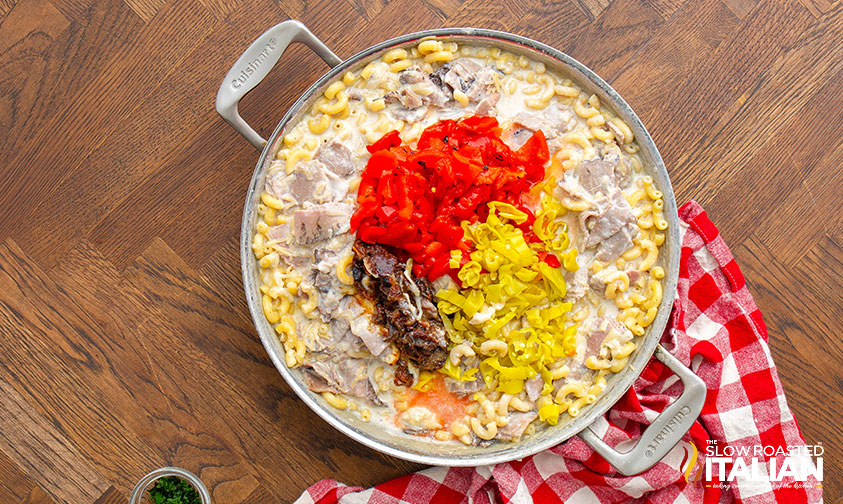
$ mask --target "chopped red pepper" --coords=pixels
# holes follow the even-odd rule
[[[372,154],[363,173],[358,192],[359,207],[351,218],[351,228],[363,242],[386,244],[405,251],[414,261],[414,274],[433,280],[450,272],[450,251],[457,249],[469,251],[470,245],[464,238],[461,221],[478,222],[488,215],[487,203],[493,201],[508,202],[528,214],[528,221],[518,226],[524,231],[526,241],[538,241],[531,229],[535,217],[521,199],[533,185],[544,178],[546,164],[549,159],[547,143],[541,131],[536,132],[519,150],[513,152],[501,139],[501,130],[495,117],[473,116],[460,121],[442,120],[430,126],[421,134],[415,150],[402,144],[397,131],[391,131],[367,148]],[[543,260],[557,268],[560,262],[555,256],[549,255]]]
[[[537,254],[540,260],[544,262],[550,266],[554,268],[560,268],[561,264],[559,260],[556,256],[545,251],[538,251]]]
[[[392,130],[370,146],[367,146],[367,150],[372,153],[388,149],[392,147],[396,147],[402,145],[398,130]]]

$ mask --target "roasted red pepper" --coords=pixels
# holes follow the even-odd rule
[[[351,228],[362,241],[389,245],[405,251],[414,260],[414,274],[433,280],[450,272],[450,251],[456,249],[468,251],[470,247],[464,239],[461,221],[475,222],[487,218],[489,201],[503,201],[514,205],[529,214],[528,221],[520,225],[528,241],[536,241],[531,228],[534,216],[522,201],[522,195],[545,176],[545,164],[550,160],[545,136],[539,130],[517,151],[511,150],[501,139],[501,130],[495,117],[473,116],[460,121],[442,120],[425,129],[419,139],[415,150],[402,144],[397,131],[392,131],[367,148],[372,154],[363,173],[358,191],[359,207],[351,218]],[[553,266],[558,266],[558,259],[550,254],[544,260]]]

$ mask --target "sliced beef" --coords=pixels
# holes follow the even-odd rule
[[[383,405],[378,397],[374,386],[368,376],[367,369],[367,361],[360,359],[343,359],[338,361],[311,361],[303,364],[302,369],[308,388],[312,391],[318,393],[328,392],[341,393],[360,398],[366,399],[374,404]]]
[[[335,140],[332,140],[326,143],[323,143],[315,153],[315,159],[320,161],[332,172],[340,176],[346,176],[354,172],[354,165],[351,150],[343,144]]]
[[[401,81],[406,85],[399,90],[386,93],[385,98],[386,102],[401,105],[390,109],[394,117],[410,122],[417,122],[426,115],[430,107],[443,107],[449,99],[438,86],[431,81],[426,74],[418,70],[409,71],[409,69],[402,72]]]
[[[634,245],[633,240],[637,234],[637,229],[631,225],[627,224],[616,233],[600,242],[595,258],[600,261],[606,263],[612,261],[628,250]]]
[[[554,190],[554,193],[558,198],[567,197],[575,201],[591,201],[592,197],[590,193],[585,190],[571,171],[566,171],[564,177],[558,182],[557,186]]]
[[[282,224],[270,227],[267,233],[270,240],[275,241],[287,243],[290,239],[292,235],[290,227],[288,223]]]
[[[475,79],[476,74],[483,68],[479,64],[472,60],[465,58],[460,58],[442,66],[448,68],[443,77],[442,81],[450,86],[454,90],[459,90],[466,93]]]
[[[585,334],[585,350],[573,358],[567,364],[570,370],[566,377],[554,381],[554,394],[558,393],[559,389],[567,383],[574,381],[588,381],[595,372],[585,366],[585,361],[590,357],[603,358],[607,357],[608,348],[617,348],[633,338],[632,333],[622,324],[611,316],[602,316],[594,319],[582,329]]]
[[[630,166],[624,160],[620,147],[613,142],[608,142],[602,146],[599,151],[602,160],[609,163],[613,166],[614,174],[614,181],[617,186],[624,188],[628,187],[631,181],[631,175]]]
[[[616,349],[627,342],[633,339],[632,332],[617,320],[611,317],[604,316],[593,320],[591,324],[588,328],[586,339],[587,343],[585,353],[585,357],[594,356],[605,358],[609,357],[603,349],[608,343],[610,348]]]
[[[418,121],[427,114],[427,107],[425,106],[421,96],[406,88],[399,91],[392,91],[385,94],[385,102],[398,105],[390,110],[395,118],[412,123]]]
[[[311,207],[307,209],[295,211],[293,215],[293,238],[299,244],[304,245],[329,239],[339,234],[345,233],[350,230],[350,218],[354,208],[350,205],[345,203],[328,203]]]
[[[544,386],[544,382],[541,377],[537,376],[525,382],[525,390],[528,397],[531,401],[535,401],[539,398]]]
[[[590,248],[600,245],[598,252],[598,260],[605,262],[615,259],[632,245],[632,241],[637,234],[636,220],[633,214],[632,209],[618,188],[611,186],[608,197],[600,193],[594,201],[594,205],[580,214],[579,219],[581,227],[586,236],[585,247]]]
[[[380,355],[389,347],[389,343],[384,339],[382,328],[376,327],[372,327],[367,317],[360,317],[350,322],[351,331],[359,338],[363,341],[369,352],[376,356]]]
[[[343,319],[331,319],[327,316],[328,332],[324,334],[318,330],[316,323],[304,322],[297,329],[297,334],[304,342],[308,351],[321,360],[335,359],[339,356],[343,356],[349,353],[359,354],[365,349],[361,340],[350,331],[348,321]],[[321,320],[326,321],[324,315]]]
[[[315,248],[313,254],[314,258],[314,262],[311,270],[306,277],[306,281],[316,289],[318,296],[318,302],[317,307],[320,311],[323,322],[328,322],[332,320],[343,296],[339,289],[340,285],[335,273],[337,264],[339,259],[338,255],[334,250],[323,248]]]
[[[441,106],[449,100],[439,85],[432,80],[431,76],[424,72],[415,65],[399,73],[399,83],[406,85],[412,85],[414,90],[419,94],[424,102],[437,106]]]
[[[281,170],[268,174],[265,184],[265,191],[270,195],[277,199],[283,199],[284,196],[289,193],[289,181],[286,180],[287,176],[282,165]]]
[[[600,158],[581,162],[577,169],[581,185],[587,190],[593,193],[601,192],[605,194],[614,187],[625,187],[629,185],[630,179],[630,173],[629,168],[622,158],[620,149],[615,143],[611,142],[600,148]]]
[[[316,194],[319,187],[327,186],[328,179],[326,173],[327,167],[320,161],[314,160],[300,162],[296,167],[295,171],[288,177],[290,193],[298,203],[302,203],[311,199]]]
[[[314,203],[324,203],[334,201],[341,201],[347,194],[349,187],[347,181],[338,177],[334,172],[328,170],[328,166],[318,159],[304,161],[297,164],[293,173],[288,175],[285,171],[280,171],[268,176],[266,187],[266,191],[275,198],[297,205],[302,205],[307,202]]]
[[[390,92],[385,95],[385,101],[388,103],[400,103],[405,108],[409,110],[414,110],[423,106],[424,102],[421,96],[407,88],[404,88],[399,91]]]
[[[444,79],[447,74],[450,70],[450,63],[446,63],[441,66],[432,72],[429,77],[430,81],[435,85],[445,94],[449,94],[453,91],[448,84],[446,84]]]
[[[338,255],[335,250],[324,248],[316,248],[314,251],[315,268],[324,274],[331,274],[338,261]]]
[[[443,65],[430,76],[430,80],[444,91],[450,88],[451,92],[460,91],[466,94],[470,102],[477,104],[475,112],[480,115],[488,115],[492,113],[500,95],[496,88],[495,81],[495,75],[502,75],[492,66],[483,67],[474,61],[466,58],[461,58]]]
[[[429,80],[413,85],[412,91],[419,96],[421,100],[425,105],[429,105],[437,107],[442,107],[448,102],[449,98],[434,84]]]
[[[529,139],[532,133],[541,130],[548,139],[549,148],[553,140],[557,139],[560,134],[572,129],[571,121],[576,122],[572,117],[572,113],[567,106],[550,106],[543,111],[521,111],[513,117],[512,122],[511,135],[507,142],[512,149],[517,150]],[[561,144],[552,149],[551,151],[559,150]]]
[[[470,102],[478,103],[487,98],[491,98],[492,105],[496,104],[500,94],[496,89],[495,78],[503,75],[490,65],[481,69],[474,74],[474,79],[467,94]]]
[[[358,397],[365,397],[370,386],[368,376],[368,364],[366,360],[346,357],[332,359],[317,353],[308,355],[302,365],[308,387],[315,392],[329,392],[349,394]]]
[[[411,84],[420,83],[430,79],[429,78],[428,75],[416,66],[413,66],[404,70],[399,73],[399,82],[403,84]]]
[[[610,132],[612,132],[616,139],[618,144],[622,145],[622,144],[626,143],[626,138],[624,133],[614,124],[610,120],[606,124]]]
[[[329,314],[327,322],[324,311],[322,320],[329,323],[329,330],[330,338],[318,338],[318,343],[316,351],[332,351],[337,348],[360,348],[361,345],[353,338],[349,336],[350,330],[350,325],[348,321],[343,319],[331,319]]]
[[[571,107],[558,102],[556,107],[549,107],[546,109],[548,117],[548,121],[553,125],[551,132],[552,134],[557,135],[571,131],[576,127],[577,123],[576,115]]]
[[[588,288],[588,271],[585,267],[581,267],[575,272],[571,272],[565,271],[565,277],[567,285],[568,285],[565,300],[569,302],[574,302],[584,296]]]
[[[600,197],[595,200],[595,206],[582,212],[579,217],[582,228],[586,234],[585,248],[591,248],[613,235],[626,225],[636,223],[630,207],[618,190],[610,197]]]
[[[492,96],[485,98],[479,102],[475,110],[475,115],[485,116],[489,116],[494,115],[495,110],[495,106],[499,97],[499,95],[495,96]]]
[[[432,299],[432,292],[425,278],[414,279],[406,272],[406,263],[384,247],[376,244],[369,244],[358,240],[353,244],[354,257],[352,271],[356,285],[361,292],[372,300],[376,307],[374,321],[387,329],[389,341],[396,345],[402,358],[410,360],[421,370],[435,370],[441,367],[448,355],[445,330]]]
[[[518,124],[529,130],[534,132],[540,130],[548,133],[552,128],[552,124],[543,117],[536,113],[521,111],[513,118],[513,122]]]
[[[413,85],[413,92],[417,92],[424,104],[442,108],[450,99],[449,95],[444,92],[448,89],[443,89],[443,84],[440,75],[434,79],[435,73],[430,75],[424,72],[415,65],[399,73],[399,82],[405,85]]]
[[[307,386],[312,391],[317,393],[330,392],[337,392],[337,387],[330,383],[324,378],[318,374],[311,368],[304,368],[303,372]]]
[[[550,141],[562,134],[573,129],[576,125],[576,120],[573,112],[569,106],[561,104],[557,104],[549,106],[541,111],[521,111],[513,117],[513,124],[526,128],[532,131],[542,130],[549,139],[549,148],[550,146]]]
[[[606,194],[608,189],[614,182],[614,166],[607,161],[601,160],[588,160],[580,163],[578,167],[579,183],[586,190],[593,193],[600,192]]]
[[[362,307],[353,296],[346,296],[341,301],[336,316],[346,319],[349,323],[351,332],[362,341],[371,354],[375,356],[381,355],[389,346],[385,336],[385,329],[373,323]]]
[[[426,95],[423,95],[423,100],[427,103],[433,106],[438,107],[444,107],[448,102],[450,98],[437,86],[431,82],[429,83],[430,89],[429,87],[430,94]]]
[[[499,428],[496,439],[506,441],[511,441],[520,439],[527,428],[538,416],[534,410],[529,412],[514,412],[509,414],[509,421],[506,426]]]
[[[631,284],[638,282],[641,277],[642,273],[641,271],[637,270],[627,270],[626,272],[628,277]]]

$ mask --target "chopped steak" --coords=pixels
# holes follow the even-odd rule
[[[408,369],[407,364],[404,360],[399,360],[396,364],[396,368],[394,372],[394,382],[396,385],[411,386],[413,385],[413,378]]]
[[[431,287],[425,278],[412,279],[406,268],[406,262],[401,260],[383,246],[369,244],[357,239],[353,246],[354,256],[352,267],[355,284],[376,306],[374,317],[375,322],[387,328],[389,341],[396,345],[402,358],[411,360],[420,370],[435,370],[441,367],[447,357],[445,330],[432,299]]]

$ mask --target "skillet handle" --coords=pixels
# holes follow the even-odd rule
[[[654,355],[674,372],[681,380],[684,386],[682,394],[660,414],[644,432],[634,447],[627,452],[621,453],[612,448],[588,427],[579,433],[580,437],[593,449],[602,456],[623,475],[630,476],[639,474],[649,469],[665,456],[681,439],[694,423],[701,411],[705,400],[707,387],[701,379],[660,345],[656,349]]]
[[[257,148],[262,149],[266,142],[238,113],[238,103],[244,96],[261,82],[274,66],[290,44],[294,42],[303,43],[333,68],[343,61],[308,30],[300,21],[288,20],[274,26],[258,37],[244,52],[227,73],[218,91],[216,98],[216,110],[233,128]]]

